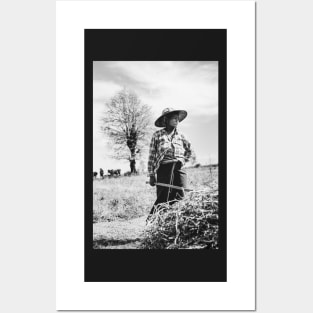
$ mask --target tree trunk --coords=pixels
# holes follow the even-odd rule
[[[131,149],[130,165],[130,170],[132,174],[136,174],[137,173],[136,166],[136,162],[135,158],[136,154],[135,149]]]
[[[132,174],[136,174],[137,173],[135,163],[136,165],[136,161],[134,160],[130,160],[130,169]]]
[[[136,154],[137,136],[137,132],[136,129],[135,124],[132,124],[132,126],[127,137],[127,145],[130,150],[131,154],[130,159],[130,166],[131,174],[135,174],[137,173],[136,166],[136,162],[135,158]]]

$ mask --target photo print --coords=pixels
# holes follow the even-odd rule
[[[226,30],[85,30],[85,281],[226,281]],[[142,270],[150,268],[165,261],[170,266],[174,264],[196,264],[193,273],[187,271],[184,275],[174,274],[169,268],[159,269],[151,275],[144,275]],[[117,269],[123,260],[129,260],[137,271],[132,274],[124,269],[119,271],[119,275],[101,274],[97,270],[103,261]],[[216,266],[216,272],[207,274],[204,270],[208,263]]]

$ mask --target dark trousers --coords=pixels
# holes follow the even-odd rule
[[[178,162],[176,163],[161,164],[157,172],[157,183],[164,183],[186,188],[187,186],[187,175],[185,171],[181,167],[181,163]],[[150,212],[152,215],[155,211],[155,206],[160,203],[169,202],[173,203],[178,200],[182,199],[184,196],[184,191],[168,187],[156,186],[157,198]],[[170,181],[172,177],[172,182]],[[173,176],[171,175],[173,172]]]

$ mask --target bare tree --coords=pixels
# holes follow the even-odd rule
[[[131,173],[136,173],[136,160],[148,146],[148,136],[151,132],[151,119],[152,115],[150,106],[141,103],[140,99],[134,92],[124,88],[113,96],[109,101],[105,103],[105,110],[101,129],[111,140],[113,144],[114,153],[113,157],[117,159],[125,159],[129,160],[130,164]]]

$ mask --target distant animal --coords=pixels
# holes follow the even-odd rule
[[[93,177],[95,180],[98,174],[97,172],[93,172]]]
[[[115,169],[110,169],[109,171],[108,169],[109,177],[117,177],[121,175],[121,169],[117,169],[113,170]]]
[[[104,172],[102,168],[100,168],[100,176],[103,180],[104,176],[103,178],[104,175]]]
[[[133,174],[129,171],[127,172],[126,173],[125,171],[124,176],[131,176]]]

